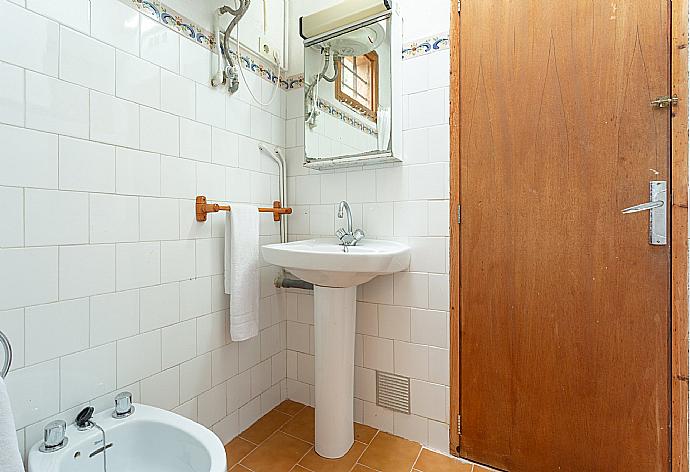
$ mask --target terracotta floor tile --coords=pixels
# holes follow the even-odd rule
[[[354,423],[354,430],[355,440],[362,442],[366,444],[369,444],[379,430],[363,424],[358,423]]]
[[[306,406],[302,404],[291,400],[286,400],[273,409],[283,413],[292,416],[296,414]]]
[[[266,439],[288,421],[291,417],[278,411],[272,410],[262,417],[246,430],[239,435],[240,437],[258,445]]]
[[[292,470],[291,468],[291,472],[312,472],[307,469],[299,465],[296,465]]]
[[[320,456],[312,449],[300,462],[301,465],[314,472],[349,472],[353,466],[357,461],[366,447],[364,443],[355,442],[349,451],[341,459],[327,459]]]
[[[472,472],[472,464],[464,463],[460,461],[426,449],[423,449],[414,467],[417,470],[424,472]]]
[[[353,468],[351,472],[371,472],[376,469],[372,469],[368,467],[364,466],[360,464],[356,464],[354,468]]]
[[[389,433],[379,432],[368,447],[359,461],[362,464],[384,472],[406,472],[410,471],[416,460],[422,447],[417,443],[388,434]]]
[[[225,445],[226,454],[228,467],[232,467],[239,462],[257,446],[241,438],[237,437],[229,443]]]
[[[308,452],[311,446],[307,443],[296,438],[287,435],[279,431],[270,437],[245,458],[240,464],[255,472],[288,472],[298,463],[304,454]]]
[[[306,407],[297,414],[287,423],[281,428],[281,430],[291,435],[313,444],[314,444],[314,423],[315,419],[314,414],[314,408],[310,407]]]

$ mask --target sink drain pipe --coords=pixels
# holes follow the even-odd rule
[[[306,290],[313,290],[314,286],[313,284],[300,279],[287,277],[285,273],[283,273],[274,279],[274,284],[276,288],[294,288]]]

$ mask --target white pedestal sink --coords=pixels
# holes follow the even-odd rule
[[[375,240],[363,240],[356,246],[348,247],[346,253],[337,239],[315,239],[311,240],[263,246],[262,253],[265,260],[272,264],[283,267],[302,279],[314,284],[315,336],[315,389],[316,393],[315,418],[315,451],[325,458],[339,458],[349,451],[354,441],[353,418],[354,352],[355,336],[356,286],[379,276],[404,270],[409,266],[410,250],[408,246],[395,242]]]

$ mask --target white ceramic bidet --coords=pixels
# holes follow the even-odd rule
[[[111,409],[93,416],[93,421],[105,430],[107,447],[107,472],[226,472],[227,468],[224,446],[215,434],[201,425],[174,413],[149,406],[136,404],[133,415],[118,420],[111,416]],[[48,453],[39,451],[40,443],[34,445],[29,453],[29,472],[103,472],[103,448],[101,431],[95,427],[85,431],[78,431],[74,424],[67,427],[66,434],[68,441],[62,449]]]

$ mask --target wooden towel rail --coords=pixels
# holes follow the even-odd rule
[[[204,196],[196,196],[196,220],[200,222],[206,221],[208,213],[213,213],[221,211],[231,211],[231,205],[222,205],[215,203],[207,203],[207,198]],[[273,213],[273,217],[274,221],[280,221],[282,216],[288,214],[292,214],[292,208],[284,208],[280,201],[273,201],[273,207],[269,208],[258,207],[258,211],[262,213]]]

